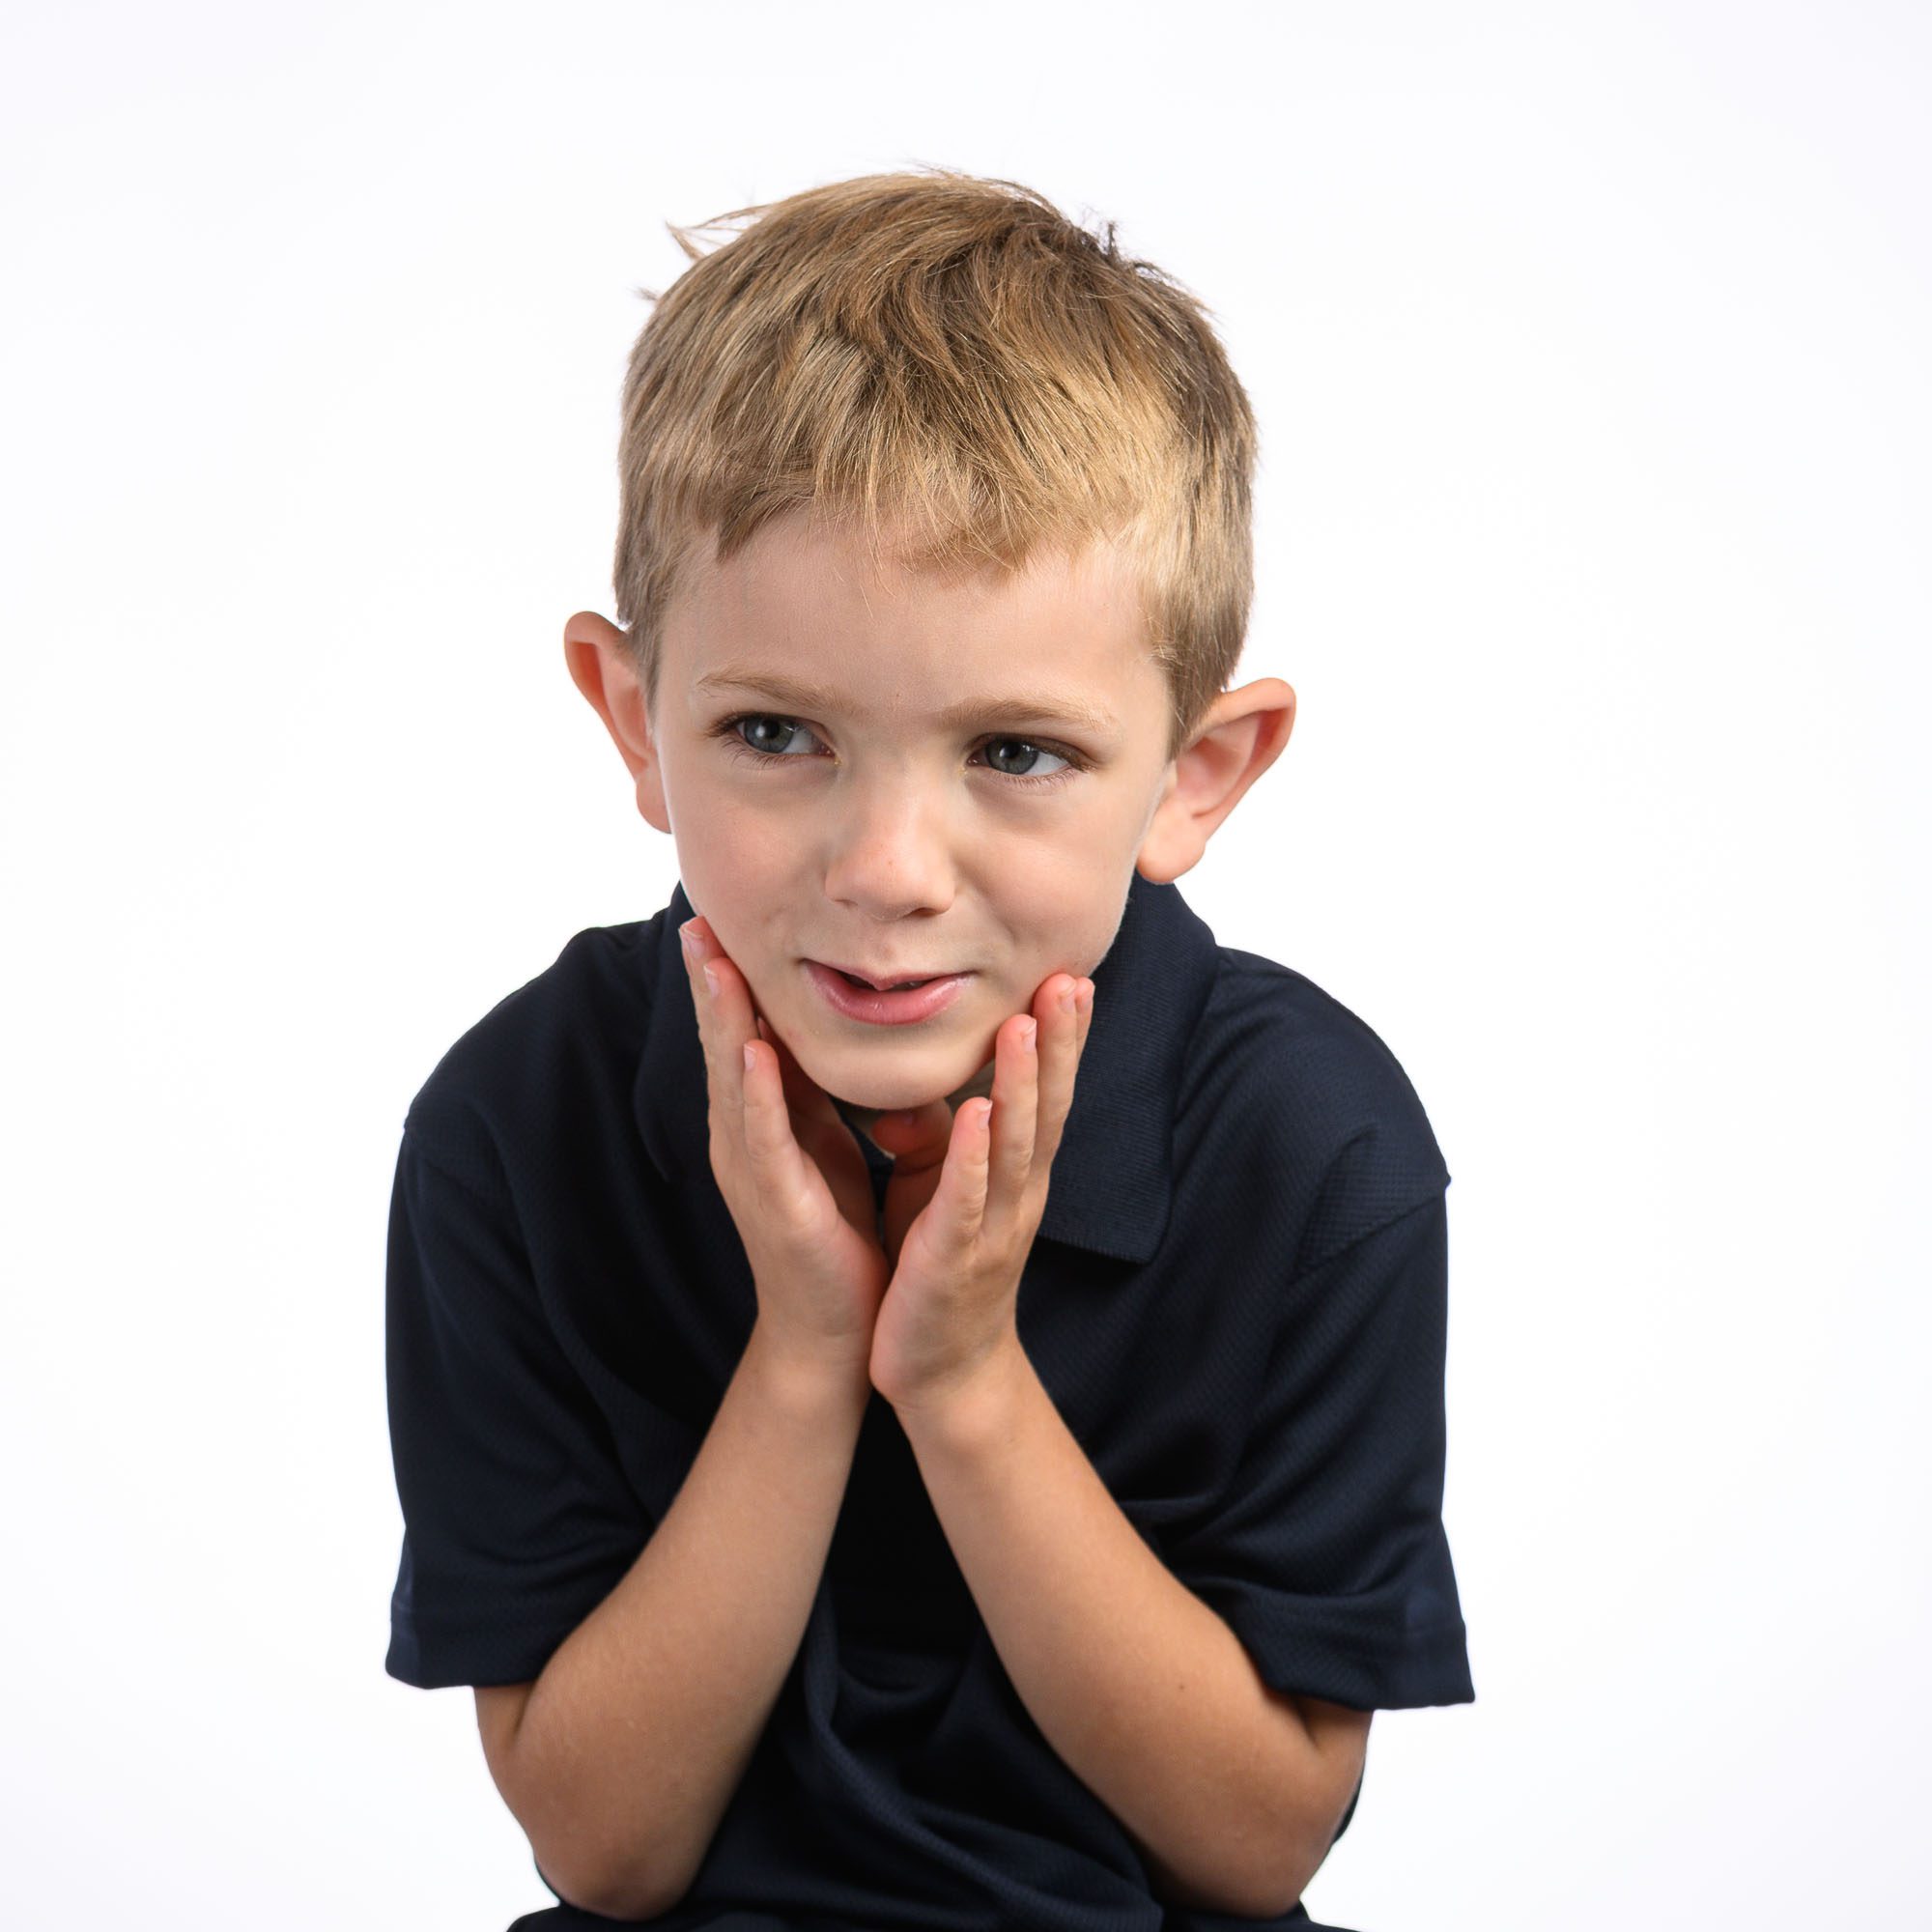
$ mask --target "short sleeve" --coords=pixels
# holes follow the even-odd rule
[[[1270,1687],[1367,1710],[1473,1702],[1464,1627],[1441,1513],[1445,1467],[1446,1201],[1440,1190],[1304,1268],[1286,1290],[1284,1314],[1237,1472],[1208,1516],[1172,1538],[1162,1552],[1175,1574],[1231,1624]]]
[[[385,1671],[419,1688],[531,1681],[558,1646],[621,1579],[646,1540],[646,1523],[615,1453],[608,1423],[562,1349],[545,1314],[499,1166],[481,1150],[432,1151],[406,1122],[394,1179],[388,1230],[385,1331],[389,1432],[404,1529]]]

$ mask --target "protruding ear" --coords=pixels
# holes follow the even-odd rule
[[[671,829],[652,726],[626,634],[600,613],[583,610],[571,615],[564,628],[565,658],[573,681],[603,721],[634,781],[639,813],[657,830],[668,833]]]
[[[1208,840],[1249,788],[1285,750],[1295,719],[1295,693],[1286,682],[1270,676],[1219,696],[1208,709],[1195,736],[1169,767],[1163,793],[1152,809],[1136,863],[1137,871],[1154,883],[1170,883],[1197,865]]]

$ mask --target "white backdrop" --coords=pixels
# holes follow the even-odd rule
[[[1928,1163],[1924,796],[1911,770],[1927,709],[1932,15],[1908,4],[1038,5],[84,5],[9,10],[0,73],[4,197],[4,1102],[6,1321],[0,1407],[11,1521],[0,1918],[9,1924],[494,1932],[549,1898],[484,1767],[468,1690],[423,1694],[382,1672],[400,1531],[385,1428],[381,1324],[385,1208],[404,1107],[446,1045],[582,927],[650,915],[677,874],[562,660],[565,616],[610,606],[618,382],[646,303],[686,263],[664,227],[856,173],[931,162],[1029,182],[1207,299],[1261,416],[1258,599],[1240,681],[1284,676],[1301,700],[1293,740],[1180,888],[1223,942],[1286,960],[1364,1016],[1406,1065],[1453,1171],[1447,1514],[1478,1702],[1377,1717],[1358,1813],[1306,1897],[1315,1917],[1374,1932],[1919,1923],[1928,1674],[1925,1218],[1907,1189]]]

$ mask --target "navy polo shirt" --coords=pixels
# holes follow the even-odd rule
[[[1367,1710],[1473,1701],[1459,1595],[1443,1523],[1447,1170],[1412,1084],[1375,1032],[1299,973],[1217,941],[1177,890],[1136,875],[1095,982],[1094,1018],[1015,1317],[1027,1357],[1109,1492],[1169,1570],[1231,1624],[1268,1685]],[[385,1306],[389,1425],[404,1528],[385,1670],[418,1688],[527,1682],[624,1576],[675,1497],[738,1363],[757,1309],[753,1275],[709,1165],[706,1068],[676,928],[695,912],[680,885],[653,919],[578,932],[549,968],[495,1007],[445,1053],[406,1111],[390,1212]],[[873,1394],[802,1646],[688,1895],[655,1925],[710,1932],[969,1931],[1206,1932],[1261,1924],[1310,1927],[1304,1909],[1265,1921],[1163,1908],[1130,1835],[1048,1745],[1003,1669],[890,1405]],[[517,1922],[532,1932],[612,1923],[560,1902]],[[881,1202],[892,1162],[854,1126]]]

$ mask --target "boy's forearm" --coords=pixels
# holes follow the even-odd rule
[[[1125,1827],[1143,1852],[1162,1903],[1243,1917],[1274,1917],[1289,1909],[1331,1844],[1361,1762],[1324,1753],[1293,1703],[1269,1693],[1232,1628],[1165,1567],[1112,1497],[1016,1342],[970,1403],[923,1414],[899,1411],[929,1496],[1012,1684],[1050,1746]]]
[[[543,1874],[574,1904],[613,1917],[646,1917],[668,1909],[688,1888],[747,1767],[796,1654],[823,1569],[870,1391],[868,1382],[814,1374],[775,1354],[755,1327],[697,1455],[668,1512],[619,1585],[554,1653],[530,1691],[515,1738],[506,1791]]]

